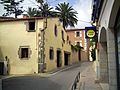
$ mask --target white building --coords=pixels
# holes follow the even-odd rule
[[[98,65],[95,67],[98,67],[97,78],[98,79],[100,83],[104,83],[108,84],[109,88],[109,90],[120,90],[120,0],[93,0],[93,9],[92,20],[97,27],[98,31],[98,58],[96,62],[98,62]]]

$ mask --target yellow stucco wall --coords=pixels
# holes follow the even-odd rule
[[[0,22],[0,60],[5,60],[6,55],[7,56],[9,60],[9,74],[27,74],[38,73],[38,56],[39,40],[41,40],[40,35],[41,37],[41,33],[40,30],[42,30],[45,25],[43,23],[45,19],[37,19],[35,20],[36,24],[36,31],[34,32],[30,32],[26,31],[26,22],[28,22],[28,20],[9,21],[5,22]],[[70,54],[69,59],[69,64],[70,64],[72,59],[71,58],[71,46],[67,40],[67,35],[64,29],[63,28],[61,23],[60,23],[58,18],[47,18],[47,28],[43,31],[45,31],[45,47],[45,52],[44,50],[45,55],[45,59],[46,67],[45,71],[49,71],[55,69],[57,69],[57,53],[56,53],[58,49],[61,51],[61,56],[62,68],[64,65],[64,52],[66,52]],[[29,59],[27,60],[22,60],[20,59],[18,53],[20,45],[21,46],[29,46],[32,53],[31,54]],[[49,55],[49,51],[50,47],[53,47],[54,53],[54,59],[52,60],[50,60]],[[57,29],[57,36],[55,36],[54,31],[54,27],[56,23]],[[64,38],[65,42],[63,42],[62,37],[62,33],[61,35],[62,30],[64,33]]]
[[[9,74],[26,74],[37,73],[38,71],[38,49],[37,32],[30,32],[26,31],[26,24],[24,24],[28,21],[25,20],[21,20],[23,21],[14,21],[4,22],[0,22],[0,49],[1,47],[0,52],[0,60],[5,60],[6,55],[7,56],[9,60]],[[29,59],[27,60],[22,60],[19,58],[18,51],[20,46],[29,46],[31,51],[31,54]],[[36,23],[36,31],[39,27],[38,26],[42,27],[43,25],[41,24],[44,24],[39,22],[38,25]]]
[[[67,37],[66,33],[63,28],[61,23],[60,23],[58,18],[48,18],[47,21],[47,29],[45,31],[45,63],[47,63],[47,66],[46,71],[49,71],[57,68],[57,53],[56,53],[59,48],[61,51],[62,66],[63,68],[64,64],[64,51],[71,52],[71,48],[69,44],[66,44]],[[50,47],[53,47],[54,53],[54,59],[52,60],[50,60],[49,55],[49,51]],[[57,36],[55,36],[54,31],[55,23],[57,27]],[[61,31],[62,33],[62,29],[64,33],[64,37],[65,43],[63,43],[62,36]],[[70,59],[71,61],[71,57],[70,55]]]

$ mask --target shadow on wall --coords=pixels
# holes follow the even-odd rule
[[[3,56],[1,48],[0,49],[0,61],[4,61],[4,56]]]
[[[4,57],[2,51],[0,47],[0,75],[5,75],[9,74],[10,69],[9,60],[7,56]]]

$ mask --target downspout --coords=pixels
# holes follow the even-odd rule
[[[45,66],[45,52],[44,54],[45,48],[45,30],[47,27],[47,18],[44,18],[43,27],[43,28],[44,29],[40,30],[41,36],[40,34],[41,38],[40,43],[40,47],[39,51],[40,49],[39,55],[40,53],[40,59],[39,57],[40,61],[39,59],[40,67],[40,72],[44,72]]]

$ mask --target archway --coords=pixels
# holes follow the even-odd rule
[[[119,31],[120,29],[116,27],[118,22],[118,19],[120,15],[120,1],[118,0],[114,0],[114,1],[110,15],[108,26],[108,31],[107,35],[108,33],[107,39],[108,37],[107,41],[109,42],[108,45],[109,46],[108,50],[108,54],[109,58],[108,56],[109,60],[108,58],[109,64],[108,63],[109,69],[109,88],[114,88],[116,89],[117,87],[117,90],[120,90],[120,78],[119,74],[120,74],[119,57],[119,49],[118,51],[119,45],[119,40],[118,40],[120,36],[120,32]],[[117,75],[117,79],[116,77]]]
[[[99,59],[100,73],[100,79],[99,77],[100,82],[104,83],[108,83],[108,61],[107,48],[107,42],[106,33],[106,29],[103,27],[102,27],[99,38]]]

